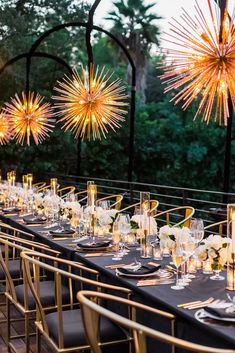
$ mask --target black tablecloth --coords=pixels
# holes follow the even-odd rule
[[[200,322],[194,317],[195,311],[178,308],[177,304],[189,302],[196,300],[204,300],[211,296],[217,299],[226,299],[226,281],[214,281],[210,280],[209,275],[204,275],[201,273],[197,273],[196,278],[186,287],[182,290],[178,291],[171,290],[170,285],[164,285],[141,287],[136,286],[137,280],[124,277],[117,277],[114,270],[105,268],[106,265],[117,263],[111,260],[112,256],[90,257],[86,257],[84,253],[77,252],[74,246],[71,246],[72,240],[69,239],[57,241],[48,238],[44,233],[40,233],[43,228],[42,226],[34,227],[27,226],[19,222],[19,217],[15,216],[7,217],[0,214],[0,218],[5,222],[29,232],[33,234],[43,242],[50,244],[51,248],[59,250],[69,259],[76,261],[82,261],[90,267],[97,269],[102,275],[102,280],[110,283],[127,287],[133,290],[133,298],[148,305],[165,310],[169,311],[177,316],[177,327],[178,337],[199,343],[216,347],[235,348],[235,324],[231,323],[225,325],[219,322],[212,325],[208,325]],[[133,249],[121,262],[129,263],[135,256],[138,260],[139,252]],[[145,321],[146,324],[159,329],[159,322],[147,314]],[[141,259],[142,264],[150,261]],[[154,353],[153,345],[149,353]],[[162,327],[162,320],[160,324]]]

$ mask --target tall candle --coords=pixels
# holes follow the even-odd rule
[[[51,181],[51,190],[52,190],[54,195],[58,194],[57,193],[57,178],[52,178]]]
[[[28,174],[27,177],[29,190],[32,190],[32,186],[33,176],[32,174]]]
[[[235,253],[235,212],[233,212],[232,215],[232,253]]]
[[[11,181],[13,188],[15,185],[15,177],[16,179],[15,175],[11,175]]]

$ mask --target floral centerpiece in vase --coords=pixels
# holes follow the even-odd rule
[[[220,273],[228,259],[230,253],[231,253],[230,249],[231,245],[231,239],[230,239],[226,237],[224,238],[218,235],[210,235],[209,237],[203,240],[203,244],[202,244],[196,249],[196,253],[198,257],[201,261],[205,261],[209,259],[211,260],[211,266],[214,272],[214,275],[210,277],[210,279],[215,280],[222,280],[226,277],[221,276]]]
[[[188,243],[192,241],[190,230],[188,227],[180,226],[164,225],[166,226],[161,227],[159,231],[159,236],[161,248],[163,249],[163,256],[169,256],[169,254],[176,245],[177,242],[184,243]]]
[[[117,216],[118,212],[116,209],[105,210],[101,207],[96,207],[95,209],[96,227],[95,232],[99,235],[110,232],[112,229],[113,224]],[[84,211],[85,214],[91,214],[92,212],[92,207],[90,206],[88,206]]]

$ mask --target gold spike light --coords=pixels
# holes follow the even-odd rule
[[[56,107],[59,109],[62,116],[59,121],[63,122],[63,129],[70,130],[74,133],[76,138],[81,137],[83,140],[86,136],[90,141],[91,137],[94,139],[101,139],[102,135],[105,138],[109,128],[114,131],[121,126],[120,123],[124,121],[124,115],[128,112],[122,108],[128,104],[124,101],[127,97],[124,93],[125,88],[121,84],[121,80],[117,79],[110,83],[111,76],[105,68],[94,70],[94,66],[91,64],[90,74],[83,67],[81,77],[75,69],[71,78],[65,77],[62,82],[58,82],[58,86],[54,89],[60,94],[52,98],[57,99]]]
[[[183,109],[186,110],[193,101],[197,102],[198,108],[194,118],[201,116],[202,120],[209,124],[212,117],[221,124],[227,125],[227,120],[229,117],[229,110],[228,101],[230,95],[234,110],[235,108],[235,29],[233,25],[235,13],[234,10],[232,18],[229,19],[227,6],[222,19],[218,6],[214,4],[214,0],[207,0],[208,10],[208,19],[205,15],[206,11],[201,9],[196,0],[195,7],[195,16],[192,16],[184,10],[179,21],[173,18],[170,24],[170,34],[167,34],[167,41],[174,44],[174,48],[168,49],[166,53],[166,62],[164,68],[165,73],[160,77],[167,86],[165,92],[173,90],[177,91],[172,100],[176,103],[182,102]]]
[[[0,145],[4,145],[9,142],[9,141],[12,137],[12,131],[10,122],[6,115],[5,115],[3,111],[0,111]]]
[[[52,106],[48,103],[42,103],[43,99],[40,95],[33,92],[29,92],[28,97],[23,91],[22,96],[22,101],[17,94],[12,98],[11,103],[6,103],[6,107],[4,108],[4,112],[11,121],[12,125],[13,138],[16,138],[17,142],[23,145],[26,140],[28,146],[30,144],[31,137],[37,145],[43,141],[44,139],[48,137],[50,132],[52,132],[54,120],[55,113],[53,111]]]

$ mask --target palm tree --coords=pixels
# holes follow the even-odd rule
[[[117,0],[114,4],[115,9],[109,13],[109,16],[105,19],[113,21],[112,33],[116,35],[128,48],[135,62],[137,71],[137,85],[136,90],[140,93],[143,104],[145,101],[146,77],[147,72],[148,60],[150,56],[150,51],[153,45],[154,44],[158,45],[159,28],[156,26],[155,21],[162,18],[150,12],[150,11],[155,4],[145,4],[145,0]]]

